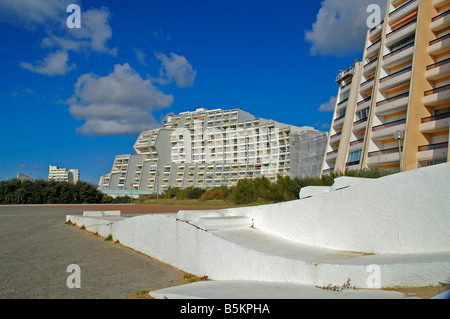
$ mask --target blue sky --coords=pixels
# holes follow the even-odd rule
[[[49,164],[80,169],[81,180],[97,183],[100,176],[110,171],[115,155],[134,153],[133,145],[140,131],[160,126],[166,114],[194,110],[198,107],[231,109],[239,107],[257,116],[299,126],[307,125],[328,132],[332,114],[329,103],[337,95],[338,86],[333,82],[338,72],[351,66],[355,58],[361,60],[366,30],[367,8],[368,3],[384,4],[386,0],[344,0],[302,1],[242,0],[238,1],[212,0],[169,1],[117,0],[88,1],[68,0],[0,0],[0,106],[2,110],[0,180],[12,179],[20,172],[34,178],[47,178]],[[70,14],[65,11],[71,2],[81,6],[81,29],[68,29],[66,22]]]

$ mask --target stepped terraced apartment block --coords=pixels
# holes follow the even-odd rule
[[[100,178],[99,187],[104,193],[112,195],[128,194],[137,195],[164,191],[169,187],[177,187],[181,188],[194,187],[209,189],[220,186],[235,186],[240,179],[249,179],[264,176],[275,182],[278,175],[292,177],[319,176],[328,137],[326,132],[320,132],[311,127],[298,127],[256,117],[240,109],[226,110],[219,109],[211,110],[200,108],[193,112],[184,112],[177,115],[169,115],[164,123],[164,127],[142,132],[133,146],[137,154],[117,155],[111,172]]]
[[[334,171],[375,167],[409,170],[441,163],[449,161],[450,85],[450,0],[389,0],[385,19],[381,26],[368,31],[364,53],[363,62],[357,62],[349,69],[338,75],[337,82],[340,86],[322,170],[324,174]]]

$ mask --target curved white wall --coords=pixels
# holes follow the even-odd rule
[[[439,165],[415,170],[357,184],[348,188],[306,199],[284,203],[254,207],[229,209],[233,215],[247,216],[254,219],[254,227],[287,239],[309,245],[341,250],[375,253],[400,253],[445,252],[450,250],[450,162]]]

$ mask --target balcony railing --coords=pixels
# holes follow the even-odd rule
[[[385,155],[397,153],[399,152],[399,148],[397,147],[393,148],[388,149],[368,153],[368,157],[373,157]],[[403,147],[400,147],[400,150],[403,150]]]
[[[381,42],[381,38],[379,39],[372,44],[367,48],[367,52],[368,51],[373,47],[377,45]]]
[[[376,107],[381,106],[395,101],[409,96],[409,92],[407,92],[402,94],[401,94],[384,100],[376,103]]]
[[[373,77],[369,79],[361,84],[360,87],[362,88],[367,85],[374,81],[374,78],[376,77]]]
[[[350,143],[350,146],[356,145],[364,142],[364,138],[357,140]]]
[[[337,122],[345,118],[346,115],[343,115],[339,117],[334,120],[334,122]]]
[[[364,70],[365,69],[371,65],[377,62],[378,60],[378,58],[376,58],[372,60],[364,66]]]
[[[368,118],[367,117],[365,118],[354,122],[353,125],[355,126],[362,123],[367,122]]]
[[[394,30],[386,35],[386,38],[388,38],[392,36],[398,32],[417,22],[417,19],[415,19]]]
[[[339,106],[343,104],[349,100],[349,98],[347,98],[341,101],[337,104]]]
[[[406,45],[405,46],[398,49],[384,56],[383,55],[383,60],[387,59],[392,56],[397,54],[408,49],[415,46],[415,42],[413,42]]]
[[[329,152],[328,151],[327,156],[330,156],[338,153],[338,151],[336,150],[334,151]]]
[[[411,4],[417,1],[418,0],[411,0],[409,1],[403,5],[399,7],[395,10],[390,13],[389,16],[390,17],[395,14],[402,10]]]
[[[429,44],[430,46],[446,39],[450,38],[450,34],[447,34],[434,40],[429,42]]]
[[[447,64],[450,63],[450,58],[444,60],[431,65],[427,66],[427,71],[431,70],[436,68]]]
[[[357,106],[359,106],[371,100],[372,98],[372,96],[369,97],[357,103]]]
[[[432,17],[432,22],[436,21],[441,18],[449,14],[450,14],[450,10],[447,11],[446,11],[443,13],[438,15],[433,18]]]
[[[360,164],[360,160],[356,161],[354,161],[346,163],[346,167],[355,166],[353,165],[358,165]]]
[[[447,143],[449,142],[444,142],[446,143],[440,143],[428,145],[420,146],[418,147],[418,151],[420,152],[424,151],[428,151],[440,149],[448,149],[449,144]]]
[[[342,135],[342,132],[340,132],[336,134],[331,136],[330,139],[330,140],[340,136]]]
[[[429,117],[421,119],[421,123],[428,123],[434,121],[440,120],[442,119],[449,118],[450,116],[450,112],[446,112],[448,113],[445,113]]]
[[[382,83],[389,80],[390,79],[400,75],[406,73],[410,72],[412,69],[412,67],[409,67],[405,69],[391,74],[387,76],[380,79],[380,83]]]
[[[446,91],[450,89],[450,83],[449,85],[445,85],[445,86],[433,89],[425,92],[424,95],[427,96],[438,93]]]
[[[373,132],[388,128],[399,125],[404,124],[406,123],[406,119],[401,119],[403,120],[400,120],[384,124],[373,127],[372,130]]]

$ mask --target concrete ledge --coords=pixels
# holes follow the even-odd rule
[[[121,215],[121,211],[84,211],[83,213],[83,217],[120,217]]]
[[[112,234],[112,225],[117,222],[127,219],[123,217],[87,217],[76,215],[66,215],[66,222],[71,222],[80,228],[83,227],[87,230],[94,233],[106,238]]]
[[[342,177],[335,178],[334,183],[331,188],[331,191],[334,191],[350,187],[350,186],[362,183],[363,182],[373,181],[373,179],[371,179],[355,177],[342,176]]]
[[[227,217],[232,215],[230,210],[224,209],[222,210],[180,210],[177,214],[177,219],[187,221],[195,221],[202,217]]]
[[[253,223],[252,219],[248,217],[236,216],[229,216],[227,217],[200,217],[196,225],[205,230],[217,230],[230,229],[243,228],[247,228],[252,227]]]

